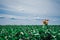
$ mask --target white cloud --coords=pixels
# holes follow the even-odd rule
[[[0,17],[3,17],[7,19],[12,19],[13,18],[18,20],[22,20],[20,19],[25,20],[42,20],[47,19],[49,18],[41,17],[38,16],[36,17],[30,16],[32,17],[28,16],[29,17],[23,16],[18,16],[5,14],[1,14]]]
[[[54,14],[60,11],[57,11],[54,4],[52,4],[54,3],[50,1],[52,0],[4,0],[6,1],[3,0],[2,3],[2,4],[6,5],[8,10],[12,11],[21,12],[27,14],[32,14],[32,16],[34,15],[38,15],[42,16],[40,15],[44,16],[48,15],[51,16],[51,14],[54,15],[56,15]],[[60,13],[56,14],[57,15]],[[55,13],[55,11],[56,11],[56,12]]]
[[[35,21],[47,19],[50,21],[56,21],[57,19],[58,18],[54,18],[54,19],[50,17],[38,17],[40,16],[35,17],[31,17],[27,16],[29,17],[23,16],[18,16],[5,14],[1,14],[0,17],[3,17],[9,19],[15,18],[13,19],[22,20],[20,19],[25,20],[37,20]]]
[[[60,11],[59,11],[60,9],[59,9],[60,7],[58,3],[56,3],[55,1],[52,1],[52,0],[2,0],[0,1],[1,2],[1,5],[4,5],[5,7],[0,8],[0,9],[7,10],[7,11],[10,11],[10,12],[8,12],[8,14],[2,14],[0,15],[1,17],[5,17],[6,18],[6,20],[4,20],[2,21],[3,24],[4,22],[8,24],[9,21],[9,24],[14,24],[14,23],[19,24],[20,21],[20,24],[25,24],[26,23],[26,24],[39,24],[39,23],[42,24],[40,23],[41,21],[39,20],[48,19],[53,22],[53,21],[57,21],[60,20],[60,19],[56,18],[56,20],[55,20],[55,18],[53,17],[51,18],[51,16],[60,16],[59,14],[60,14]],[[10,20],[11,18],[17,19],[18,20],[12,21]],[[21,16],[21,13],[23,16]],[[21,21],[20,19],[22,19]],[[25,16],[28,15],[28,16]],[[15,12],[17,12],[15,13]],[[12,14],[10,15],[10,14]],[[19,14],[17,15],[17,14]],[[27,14],[25,15],[25,14]],[[18,15],[20,15],[18,16]],[[7,19],[9,19],[7,20]],[[11,12],[11,13],[10,12]],[[12,13],[13,12],[13,13]],[[50,17],[49,17],[50,16]],[[1,22],[1,21],[0,21]],[[39,21],[40,21],[40,22]]]
[[[0,24],[13,24],[18,25],[16,24],[21,25],[21,24],[25,25],[29,24],[33,25],[34,24],[35,25],[42,24],[42,21],[45,19],[49,19],[49,24],[53,23],[53,24],[57,23],[55,24],[59,24],[56,22],[59,21],[60,22],[59,20],[56,19],[58,18],[54,18],[54,19],[50,17],[38,17],[40,16],[34,17],[28,17],[24,16],[26,17],[22,16],[18,16],[5,14],[4,15],[0,15],[0,17],[4,17],[4,19],[0,19]],[[55,22],[56,23],[54,23],[54,22]]]

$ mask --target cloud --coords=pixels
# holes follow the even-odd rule
[[[0,16],[0,19],[4,19],[5,17]]]
[[[27,14],[31,14],[33,16],[39,15],[39,16],[43,15],[42,16],[58,16],[60,12],[60,11],[56,11],[59,10],[55,8],[56,4],[55,6],[56,2],[55,3],[51,1],[53,0],[8,0],[10,1],[6,0],[4,1],[2,0],[2,4],[6,5],[7,9],[11,11],[19,12]],[[59,7],[60,8],[58,5],[57,8]],[[51,15],[51,14],[52,14],[53,15]]]
[[[18,19],[12,18],[9,19],[13,20],[17,20]]]
[[[5,17],[6,19],[11,19],[11,20],[43,20],[46,19],[45,17],[40,17],[38,16],[36,17],[36,16],[33,17],[33,16],[28,16],[28,17],[27,16],[16,16],[16,15],[1,14],[0,16]],[[47,18],[48,19],[48,18]]]
[[[49,19],[51,23],[54,24],[55,21],[57,24],[59,24],[57,22],[59,21],[60,23],[59,19],[60,20],[59,16],[60,18],[60,1],[58,0],[0,0],[0,4],[1,2],[0,7],[0,15],[3,19],[4,16],[4,20],[0,20],[0,23],[4,24],[3,23],[9,24],[7,23],[11,24],[15,24],[13,23],[18,24],[42,24],[40,22],[45,19]],[[54,23],[52,23],[52,22],[53,22]]]
[[[58,19],[53,17],[53,18],[50,17],[39,17],[38,15],[37,17],[16,16],[16,15],[8,15],[8,14],[2,14],[0,15],[0,18],[11,19],[11,20],[35,20],[35,21],[41,21],[45,19],[48,19],[49,21],[56,21],[59,20],[59,18]],[[53,18],[54,18],[54,19]]]
[[[4,25],[8,24],[12,24],[13,26],[13,24],[18,25],[28,25],[26,24],[33,25],[37,25],[42,24],[42,21],[47,17],[37,17],[39,16],[35,17],[28,17],[24,16],[26,17],[22,16],[18,16],[5,14],[3,16],[1,13],[0,17],[4,17],[5,18],[0,20],[0,24],[6,24]],[[57,18],[53,18],[49,17],[46,19],[49,19],[49,24],[52,24],[50,23],[55,24],[59,24],[57,22],[59,21],[60,23],[60,20],[57,20]]]

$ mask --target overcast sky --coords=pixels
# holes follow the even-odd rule
[[[6,25],[10,24],[14,25],[12,24],[19,25],[28,25],[26,24],[35,25],[39,25],[43,23],[41,22],[45,19],[49,19],[49,25],[52,24],[52,25],[57,24],[59,25],[60,23],[60,0],[0,0],[0,25]]]

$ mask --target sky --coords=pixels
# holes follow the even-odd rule
[[[42,21],[45,19],[48,19],[49,21],[49,25],[60,25],[60,0],[0,0],[0,25],[42,25]]]

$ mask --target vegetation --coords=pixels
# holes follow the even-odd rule
[[[0,40],[60,40],[60,25],[48,25],[48,29],[45,25],[43,29],[43,25],[0,25]]]

